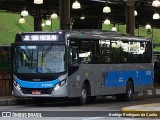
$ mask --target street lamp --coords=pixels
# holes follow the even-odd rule
[[[160,1],[159,0],[155,0],[152,2],[152,6],[155,7],[160,7]]]
[[[148,29],[146,30],[151,29],[151,25],[149,24],[148,23],[145,27],[145,29]]]
[[[153,32],[152,32],[151,31],[151,25],[149,24],[148,23],[145,27],[146,30],[147,28],[147,34],[151,34],[152,33],[152,36],[153,38]]]
[[[112,27],[111,31],[117,31],[117,28],[116,27]]]
[[[51,20],[46,20],[46,23],[44,23],[48,26],[52,25],[51,24]]]
[[[110,20],[108,19],[107,18],[104,22],[105,25],[109,25],[110,24]]]
[[[110,13],[111,11],[111,10],[109,6],[105,6],[103,9],[103,13]]]
[[[138,14],[136,10],[134,12],[134,16],[137,16]]]
[[[51,16],[51,19],[57,19],[58,17],[59,16],[55,13],[54,12]]]
[[[82,20],[86,19],[85,18],[85,16],[83,15],[79,18]]]
[[[23,10],[21,13],[21,16],[28,16],[28,11],[27,10]]]
[[[80,3],[77,1],[76,1],[72,4],[72,8],[75,9],[80,9],[81,7]]]
[[[25,22],[25,20],[22,15],[20,19],[19,18],[19,23],[22,24],[26,23]]]
[[[45,25],[45,23],[42,23],[41,26],[44,27]]]
[[[160,15],[157,13],[156,12],[153,16],[153,19],[157,20],[155,19],[160,19]]]
[[[34,0],[34,4],[43,4],[43,0]]]

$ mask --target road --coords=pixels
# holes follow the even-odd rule
[[[107,120],[132,120],[136,118],[123,117],[120,117],[121,112],[121,108],[134,105],[146,104],[155,103],[159,103],[160,99],[160,98],[156,98],[138,99],[131,102],[119,102],[117,101],[113,98],[109,98],[106,100],[98,100],[92,103],[88,104],[84,106],[79,106],[74,102],[63,102],[47,103],[41,106],[36,106],[33,104],[11,105],[13,106],[0,106],[0,109],[1,113],[6,111],[12,114],[12,118],[8,117],[1,117],[0,116],[0,120],[2,119],[5,120],[16,120],[23,119],[20,117],[23,117],[24,120],[26,119],[35,120]],[[135,119],[138,120],[143,120],[143,118],[137,118]],[[7,114],[5,113],[3,113],[4,116]],[[28,116],[32,117],[32,118],[28,118]],[[117,117],[112,117],[115,115]],[[32,116],[37,116],[37,118],[35,117]],[[144,120],[146,119],[145,117]]]

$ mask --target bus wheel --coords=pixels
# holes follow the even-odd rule
[[[126,88],[126,93],[122,94],[118,94],[117,93],[116,98],[118,101],[127,102],[132,101],[133,97],[133,83],[130,81],[128,81]]]
[[[85,105],[87,102],[87,89],[85,84],[83,84],[81,91],[81,97],[79,99],[79,104],[81,105]]]
[[[133,97],[133,91],[134,93],[133,87],[133,83],[130,81],[129,80],[126,87],[125,100],[126,101],[132,101]]]

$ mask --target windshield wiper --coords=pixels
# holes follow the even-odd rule
[[[46,57],[46,56],[50,50],[53,46],[53,44],[52,44],[46,49],[48,50],[44,51],[42,56],[45,57]]]

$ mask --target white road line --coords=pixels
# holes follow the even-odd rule
[[[91,118],[86,118],[81,120],[91,120],[104,118],[106,117],[93,117]]]

